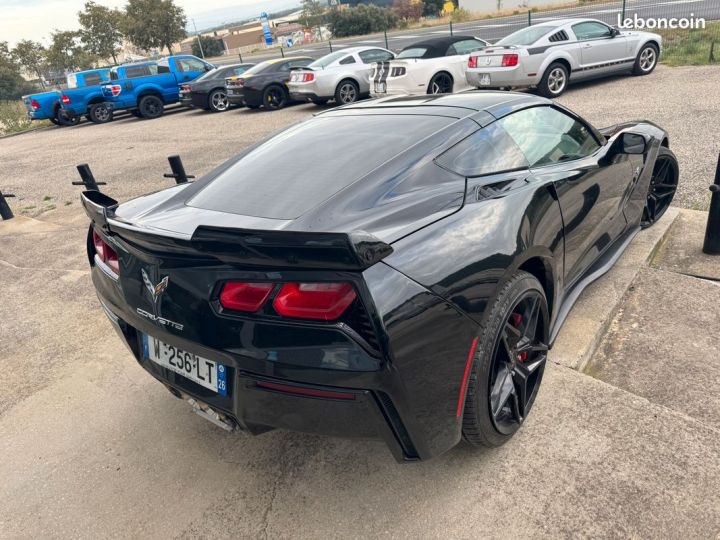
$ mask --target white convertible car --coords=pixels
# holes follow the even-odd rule
[[[451,36],[431,39],[414,44],[400,51],[394,61],[376,63],[370,77],[370,91],[373,97],[392,95],[404,95],[450,93],[470,88],[466,80],[465,73],[470,53],[487,46],[488,42],[472,36]]]
[[[543,22],[520,30],[469,57],[466,75],[468,84],[478,88],[503,88],[536,87],[544,97],[554,98],[563,93],[569,83],[591,78],[631,71],[634,75],[646,75],[652,72],[656,66],[662,46],[662,36],[648,32],[619,30],[595,19],[569,19]]]

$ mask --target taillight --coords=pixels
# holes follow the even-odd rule
[[[35,110],[37,110],[41,108],[40,104],[39,103],[36,99],[32,99],[31,102],[31,107]]]
[[[470,56],[468,60],[468,68],[477,68],[477,64],[478,58],[477,56]]]
[[[357,297],[355,291],[351,283],[288,283],[283,286],[273,302],[273,306],[277,313],[285,317],[315,319],[328,321],[339,318]]]
[[[61,99],[63,104],[65,105],[69,105],[71,102],[70,98],[66,95],[62,95]]]
[[[117,274],[119,274],[119,261],[117,253],[93,230],[93,244],[97,257],[108,266],[111,270]]]
[[[314,73],[310,72],[304,72],[300,73],[297,73],[293,75],[294,82],[298,82],[303,83],[312,82],[315,78],[315,77]]]
[[[245,80],[241,78],[236,81],[237,86],[242,87],[244,86],[245,82]]]
[[[219,300],[223,308],[246,312],[256,312],[263,306],[273,289],[275,284],[269,283],[228,282],[223,285]]]
[[[503,54],[501,66],[504,67],[513,67],[518,65],[519,55],[517,54]]]

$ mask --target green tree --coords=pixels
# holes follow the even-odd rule
[[[83,48],[80,42],[80,33],[75,31],[56,31],[51,34],[52,42],[47,51],[47,56],[48,66],[56,70],[67,71],[76,71],[91,68],[97,60],[97,57]]]
[[[34,73],[40,82],[42,87],[44,87],[43,77],[43,73],[47,64],[47,50],[40,43],[29,40],[21,40],[16,45],[11,53],[16,63],[18,64],[29,73]]]
[[[331,10],[329,14],[329,24],[333,37],[345,37],[378,32],[396,27],[398,23],[398,17],[392,10],[371,4],[362,4],[355,7],[339,10]]]
[[[200,43],[199,43],[197,37],[192,44],[192,53],[196,56],[213,57],[222,55],[225,49],[224,45],[221,39],[202,35],[199,36]],[[202,48],[202,52],[200,46],[201,42]]]
[[[167,48],[168,52],[172,55],[172,44],[185,38],[187,34],[185,29],[187,21],[184,11],[181,7],[175,5],[172,0],[129,0],[125,10],[125,17],[123,23],[125,36],[135,45],[143,49],[160,48]]]
[[[7,42],[0,42],[0,101],[7,100],[16,99],[25,94],[31,93],[34,89],[33,85],[24,79],[19,73],[20,67],[17,63],[13,55],[10,51]]]
[[[423,0],[423,15],[433,17],[439,16],[444,7],[445,0]]]
[[[118,64],[116,56],[123,39],[122,26],[124,14],[119,9],[112,9],[89,1],[85,3],[84,10],[77,13],[82,28],[80,35],[81,39],[87,51],[101,58],[112,58],[114,64]]]
[[[316,28],[324,22],[326,9],[322,3],[318,0],[303,0],[302,5],[302,11],[297,21],[305,28]]]

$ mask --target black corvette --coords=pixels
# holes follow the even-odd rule
[[[464,438],[472,444],[496,446],[508,440],[526,419],[538,392],[549,348],[579,292],[613,264],[640,228],[651,225],[669,206],[680,175],[665,132],[650,122],[635,122],[598,130],[571,112],[543,98],[514,93],[474,92],[453,95],[394,98],[359,103],[327,111],[252,147],[193,184],[184,184],[120,204],[100,192],[85,191],[82,202],[92,221],[87,244],[93,282],[105,312],[141,366],[216,425],[257,434],[276,428],[384,440],[398,460],[426,459],[448,450]]]

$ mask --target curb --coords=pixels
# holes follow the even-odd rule
[[[653,227],[639,232],[611,270],[590,285],[580,296],[577,302],[573,307],[558,335],[549,357],[552,362],[582,372],[590,361],[615,316],[619,310],[630,287],[641,268],[649,266],[650,262],[666,242],[672,225],[680,213],[679,208],[671,207]]]

